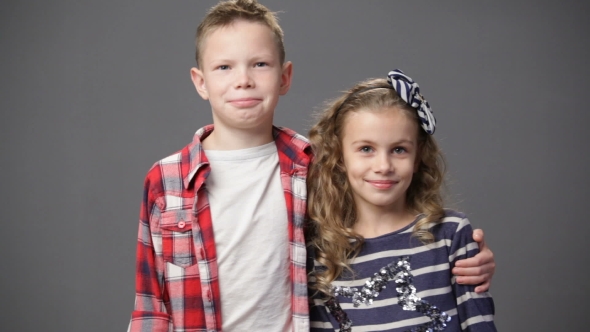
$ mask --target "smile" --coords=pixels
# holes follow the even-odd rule
[[[397,182],[398,181],[388,180],[365,180],[366,182],[370,184],[374,187],[378,189],[388,189],[394,186]]]
[[[229,103],[235,107],[240,108],[249,108],[257,105],[262,102],[262,99],[254,98],[240,98],[238,99],[234,99],[229,101]]]

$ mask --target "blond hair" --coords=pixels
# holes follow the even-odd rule
[[[423,215],[414,228],[413,235],[424,243],[431,243],[435,238],[429,230],[432,225],[439,223],[444,215],[440,190],[442,185],[445,165],[442,154],[435,140],[420,127],[416,110],[408,105],[391,87],[385,79],[371,79],[358,84],[339,98],[330,103],[319,116],[317,124],[310,130],[309,135],[314,154],[314,158],[308,174],[308,210],[310,219],[309,236],[310,244],[316,252],[316,258],[323,268],[316,271],[316,283],[314,288],[326,295],[330,295],[331,288],[330,284],[346,270],[351,271],[348,260],[358,254],[363,242],[363,237],[353,231],[353,226],[356,221],[357,214],[351,188],[347,178],[343,163],[341,146],[343,129],[348,113],[361,111],[374,111],[395,108],[416,121],[418,134],[418,168],[406,193],[407,208]]]
[[[278,22],[277,15],[255,0],[231,0],[229,1],[223,1],[212,7],[197,28],[196,41],[196,61],[198,67],[202,62],[203,44],[207,36],[218,28],[227,26],[238,20],[243,20],[261,23],[267,26],[272,32],[276,40],[281,64],[283,64],[285,59],[284,36],[283,32]]]

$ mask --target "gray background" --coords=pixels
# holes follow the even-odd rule
[[[475,226],[483,228],[499,265],[493,284],[497,327],[504,331],[579,331],[587,329],[587,277],[589,223],[586,219],[590,179],[584,170],[588,161],[588,108],[587,104],[590,49],[587,15],[590,5],[581,1],[420,2],[366,1],[263,1],[271,10],[281,10],[280,19],[286,34],[287,58],[294,62],[294,81],[290,93],[280,101],[275,122],[306,134],[314,110],[359,80],[384,75],[390,69],[401,68],[420,84],[440,123],[436,135],[449,161],[449,205],[467,212]],[[59,0],[51,1],[4,1],[0,10],[1,157],[0,188],[4,224],[0,233],[1,271],[0,330],[7,331],[124,331],[133,306],[135,241],[143,178],[152,163],[187,144],[197,128],[211,121],[210,107],[197,96],[188,76],[194,61],[193,37],[197,24],[214,1],[165,1],[81,2]]]

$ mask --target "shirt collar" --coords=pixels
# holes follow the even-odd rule
[[[303,136],[288,128],[273,126],[273,135],[278,151],[292,161],[296,168],[307,168],[311,158],[311,149],[308,140]],[[184,188],[188,188],[191,182],[203,166],[205,172],[203,180],[208,176],[209,171],[209,163],[202,145],[202,141],[214,130],[214,125],[208,125],[197,130],[192,141],[182,153],[182,158],[188,158],[189,164],[189,168],[187,174],[183,179]]]

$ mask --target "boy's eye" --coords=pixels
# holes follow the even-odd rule
[[[230,68],[229,67],[228,65],[222,65],[218,66],[218,69],[222,70],[226,70]]]
[[[264,67],[268,65],[266,62],[257,62],[255,65],[255,67]]]

